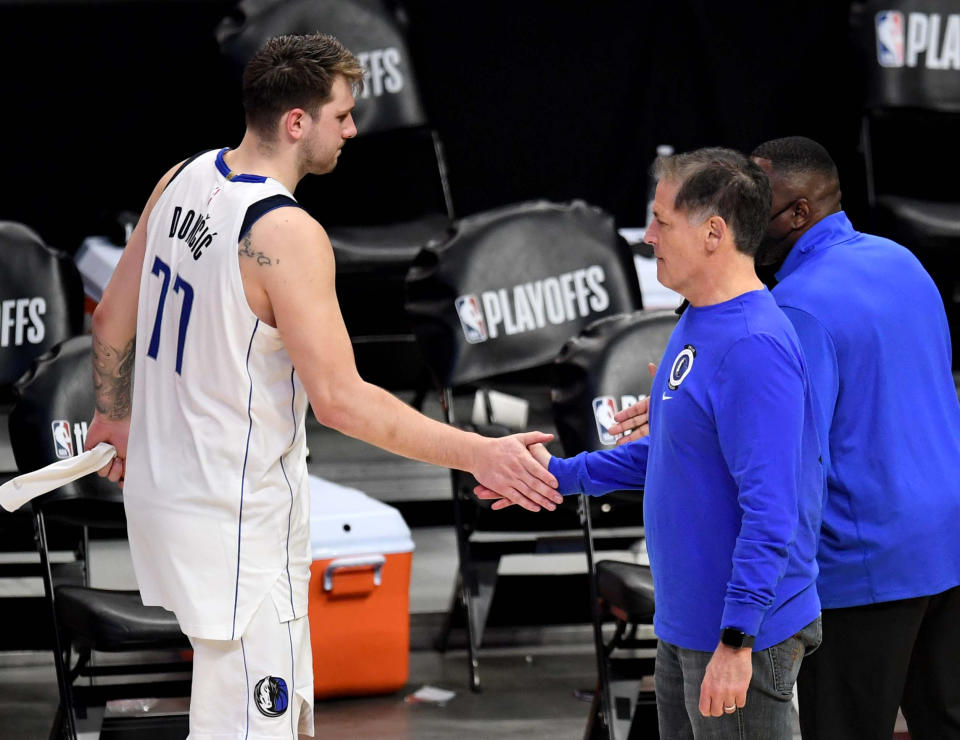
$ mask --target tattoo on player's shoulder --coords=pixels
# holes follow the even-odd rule
[[[261,251],[253,249],[251,236],[248,232],[241,241],[239,248],[239,255],[243,257],[248,257],[256,260],[257,264],[263,266],[267,266],[280,263],[279,258],[272,258]]]

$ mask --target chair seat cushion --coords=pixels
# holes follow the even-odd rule
[[[631,621],[640,622],[652,620],[654,612],[654,589],[650,567],[633,563],[608,560],[596,562],[597,588],[599,598],[610,606],[615,607],[626,613]]]
[[[334,250],[338,274],[376,270],[396,272],[403,278],[410,264],[424,246],[444,241],[449,238],[451,225],[446,215],[437,214],[410,221],[393,224],[368,226],[332,226],[327,229]]]
[[[60,624],[73,638],[81,640],[94,649],[106,652],[154,648],[189,647],[189,642],[181,630],[173,613],[160,607],[143,605],[139,592],[97,589],[65,585],[57,587],[55,592],[57,616]]]

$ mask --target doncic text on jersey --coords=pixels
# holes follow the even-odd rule
[[[181,217],[183,210],[181,206],[175,206],[173,212],[168,238],[177,238],[185,242],[195,261],[200,259],[204,250],[212,244],[213,238],[218,232],[210,232],[207,222],[211,215],[197,216],[194,210],[189,210]]]

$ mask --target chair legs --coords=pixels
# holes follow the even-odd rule
[[[68,673],[67,656],[58,627],[51,566],[47,556],[48,547],[44,517],[41,511],[37,511],[34,518],[35,537],[41,561],[42,573],[47,602],[50,606],[54,640],[53,651],[60,698],[60,703],[51,734],[70,740],[76,740],[77,735]]]
[[[491,605],[498,567],[499,560],[473,562],[470,557],[469,548],[469,535],[464,526],[462,506],[458,493],[461,473],[452,470],[454,497],[455,524],[457,535],[459,570],[458,585],[460,605],[462,606],[466,630],[469,668],[469,684],[472,692],[481,691],[478,655],[483,636],[484,625]]]
[[[72,740],[77,736],[69,734],[65,724],[65,715],[63,706],[61,703],[57,708],[51,727],[49,735],[49,740]]]
[[[655,657],[636,656],[636,651],[655,647],[655,641],[636,639],[636,626],[617,618],[615,632],[611,640],[603,645],[600,653],[603,666],[597,692],[588,722],[586,738],[603,738],[607,740],[655,740],[659,735],[654,692],[643,687],[644,679],[654,674]],[[626,657],[620,657],[614,653],[618,650],[627,650],[635,653]]]
[[[626,614],[614,609],[601,597],[598,586],[589,502],[582,493],[579,498],[579,516],[584,535],[585,547],[590,583],[595,650],[597,658],[598,682],[584,735],[584,740],[651,740],[659,738],[654,692],[642,688],[643,678],[653,675],[655,658],[638,656],[620,657],[614,653],[621,649],[635,651],[655,647],[655,640],[637,640],[637,624],[629,620]],[[609,642],[605,642],[602,629],[604,618],[615,617],[615,631]]]
[[[635,658],[612,658],[604,653],[605,677],[598,681],[589,713],[583,740],[657,740],[659,736],[655,701],[653,692],[643,688],[643,679],[653,673],[653,659]],[[618,623],[618,632],[623,633]],[[613,646],[613,640],[608,647]]]
[[[605,717],[603,703],[606,695],[602,684],[599,680],[595,688],[586,726],[582,740],[609,740],[610,735],[607,729],[607,723]]]

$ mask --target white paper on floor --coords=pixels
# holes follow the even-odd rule
[[[442,689],[434,686],[425,685],[415,692],[405,697],[405,702],[410,703],[423,703],[444,704],[456,696],[456,692]]]

